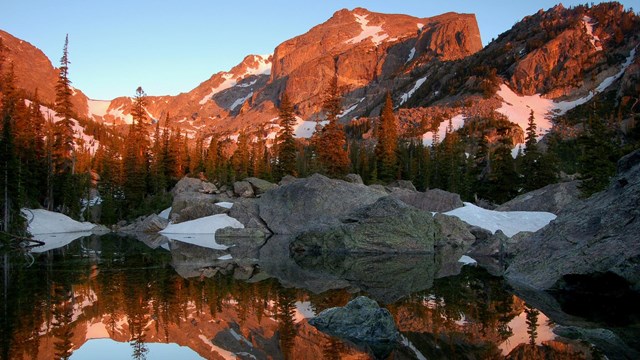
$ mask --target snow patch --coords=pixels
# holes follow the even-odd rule
[[[233,259],[232,255],[228,254],[221,256],[216,259],[218,260],[231,260]]]
[[[231,209],[233,206],[234,205],[233,202],[218,202],[214,204],[216,205],[227,209]]]
[[[169,219],[169,216],[172,209],[172,207],[170,207],[160,212],[158,215],[160,218]]]
[[[259,63],[256,67],[248,68],[244,75],[241,77],[245,77],[248,75],[271,75],[271,61],[267,60],[273,55],[271,53],[266,55],[254,55],[254,59]]]
[[[341,118],[345,116],[357,108],[357,107],[361,102],[365,100],[365,97],[358,99],[360,100],[350,106],[346,109],[342,111],[342,113],[337,116],[337,118]]]
[[[401,105],[408,101],[418,88],[426,81],[427,77],[428,76],[426,76],[417,80],[412,89],[410,90],[406,93],[401,96],[401,100],[399,105]]]
[[[235,108],[243,104],[249,99],[253,96],[253,92],[251,92],[244,97],[238,99],[230,106],[229,110],[233,111]]]
[[[76,149],[81,149],[87,151],[92,154],[95,154],[100,144],[93,136],[85,134],[84,127],[80,126],[77,120],[71,118],[72,128],[74,135],[74,145]],[[40,111],[46,119],[51,119],[55,124],[63,119],[56,115],[55,111],[43,105],[40,105]],[[32,102],[29,100],[25,100],[25,105],[30,106]]]
[[[463,207],[455,209],[444,214],[458,217],[463,221],[469,224],[483,228],[493,233],[500,229],[506,236],[510,237],[522,231],[527,231],[534,232],[540,229],[556,218],[555,214],[544,212],[514,211],[503,212],[484,209],[470,203],[465,202]]]
[[[78,222],[63,214],[49,211],[42,209],[23,209],[22,212],[28,222],[28,231],[33,235],[44,234],[77,232],[90,231],[97,225],[87,222]]]
[[[124,105],[122,105],[117,108],[113,109],[110,109],[107,113],[107,114],[119,119],[123,121],[127,124],[132,124],[133,122],[133,118],[131,114],[124,114]]]
[[[464,115],[460,114],[455,116],[451,119],[452,127],[454,131],[460,128],[464,125],[465,119]],[[438,129],[438,137],[441,142],[445,138],[448,125],[448,121],[442,121]],[[429,131],[422,135],[422,141],[424,146],[429,146],[433,145],[433,131]]]
[[[596,23],[593,19],[588,16],[583,16],[582,22],[589,36],[589,40],[596,50],[597,51],[602,51],[603,49],[601,45],[600,46],[600,41],[599,37],[594,35],[593,32],[593,28]]]
[[[527,120],[531,110],[533,110],[538,130],[542,132],[548,131],[552,125],[550,120],[553,116],[565,114],[568,111],[591,100],[596,95],[602,92],[622,76],[626,70],[631,65],[636,54],[636,48],[633,48],[621,68],[617,73],[605,79],[592,91],[585,97],[570,101],[566,101],[556,102],[550,99],[545,99],[539,94],[528,96],[520,96],[513,92],[506,84],[502,84],[497,94],[503,99],[503,104],[497,111],[509,117],[509,120],[518,124],[524,129],[526,129]]]
[[[414,57],[416,52],[416,48],[414,46],[410,51],[410,52],[406,61],[405,60],[405,64],[410,62]]]
[[[466,255],[463,255],[458,261],[458,262],[463,264],[464,265],[477,265],[477,261],[474,259]]]
[[[360,34],[346,41],[347,44],[355,44],[360,42],[371,37],[371,41],[377,46],[379,45],[390,36],[384,32],[382,26],[372,26],[368,25],[367,15],[360,15],[354,14],[356,20],[360,25],[362,30]]]
[[[108,109],[111,103],[111,101],[105,100],[98,100],[88,99],[88,117],[96,116],[103,117],[107,114]]]
[[[294,323],[298,323],[306,319],[315,318],[316,314],[310,302],[308,301],[296,301],[295,304]]]
[[[53,249],[62,247],[70,243],[79,238],[91,235],[91,230],[97,225],[87,222],[78,222],[63,214],[53,212],[42,209],[23,209],[22,213],[26,218],[28,222],[28,231],[32,234],[34,239],[45,242],[45,245],[35,247],[31,250],[35,253],[45,252]]]
[[[222,83],[216,87],[211,89],[210,93],[208,94],[199,101],[199,105],[203,105],[208,101],[216,94],[222,91],[230,88],[236,85],[237,83],[236,79],[233,78],[233,74],[229,73],[225,73],[221,76],[224,79]]]
[[[225,227],[240,228],[244,228],[244,225],[237,220],[225,214],[218,214],[176,224],[170,224],[163,230],[158,232],[171,239],[189,243],[200,246],[214,249],[225,250],[229,247],[216,243],[214,234],[217,230]]]

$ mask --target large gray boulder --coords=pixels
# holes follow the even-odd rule
[[[404,189],[412,191],[417,191],[415,187],[411,181],[407,180],[395,180],[387,185],[387,188],[393,191],[393,189]]]
[[[360,184],[364,184],[362,177],[358,174],[347,174],[344,179],[346,181],[351,183]]]
[[[340,307],[330,308],[323,311],[314,318],[309,320],[309,324],[314,326],[319,330],[340,338],[346,339],[359,344],[367,345],[372,348],[376,357],[385,351],[381,348],[394,346],[399,339],[400,335],[390,312],[384,308],[380,308],[376,302],[364,296],[360,296],[352,300],[344,307]]]
[[[179,223],[201,218],[203,217],[220,214],[224,214],[229,212],[229,209],[216,205],[209,201],[213,200],[207,200],[205,201],[195,201],[193,205],[190,205],[182,209],[178,212],[175,212],[172,218],[172,223]]]
[[[295,234],[319,225],[334,224],[339,224],[339,218],[364,205],[371,204],[385,195],[364,185],[350,183],[340,180],[330,179],[317,173],[307,178],[294,181],[284,184],[265,193],[258,200],[260,218],[265,222],[270,230],[277,234]]]
[[[252,186],[254,194],[256,195],[260,195],[278,186],[278,185],[275,184],[265,180],[253,177],[248,177],[250,178],[245,178],[244,181],[248,182]]]
[[[406,203],[424,211],[439,212],[446,212],[463,206],[460,195],[442,190],[438,189],[431,189],[424,192],[420,192],[403,189],[395,189],[390,195]]]
[[[156,214],[152,214],[144,219],[137,228],[136,231],[140,232],[149,233],[156,233],[166,228],[168,224],[168,220],[160,217]]]
[[[261,218],[259,213],[260,211],[258,206],[257,199],[249,198],[241,198],[234,200],[234,204],[231,208],[228,214],[243,224],[245,228],[253,228],[258,229],[267,234],[271,234],[272,232]]]
[[[250,198],[254,197],[255,194],[253,188],[249,182],[247,181],[238,181],[233,184],[233,190],[234,194],[240,197],[245,198]]]
[[[542,211],[557,214],[571,203],[580,198],[580,190],[578,189],[579,181],[566,182],[548,185],[544,187],[521,195],[497,207],[495,210],[502,211]]]
[[[342,217],[339,223],[324,225],[306,231],[298,235],[292,245],[292,251],[327,252],[400,253],[425,253],[434,251],[434,245],[440,234],[440,228],[436,223],[431,214],[412,207],[392,197],[387,196],[378,200],[372,204],[361,207]]]
[[[171,191],[172,195],[176,196],[177,195],[183,193],[194,193],[198,192],[205,193],[212,193],[218,190],[214,184],[195,178],[185,177],[178,181]]]
[[[532,287],[536,289],[549,289],[559,282],[565,275],[585,275],[610,272],[619,276],[627,281],[635,291],[640,291],[640,227],[640,149],[622,158],[619,163],[618,174],[607,189],[585,200],[573,202],[560,212],[556,220],[514,247],[515,256],[507,270],[506,276],[511,282]]]

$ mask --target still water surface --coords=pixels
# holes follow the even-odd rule
[[[208,249],[171,242],[166,246],[153,248],[134,238],[106,235],[81,238],[61,248],[33,254],[33,260],[19,252],[3,254],[2,310],[0,354],[2,359],[268,359],[368,359],[372,357],[367,349],[321,333],[308,323],[307,319],[327,308],[344,305],[357,295],[368,295],[390,310],[402,335],[402,343],[386,357],[391,359],[514,358],[589,358],[592,350],[586,345],[554,338],[551,321],[508,291],[502,279],[489,275],[484,269],[468,266],[451,270],[431,256],[291,259],[262,264],[251,274],[230,268],[226,271],[205,271],[201,259],[207,257]]]

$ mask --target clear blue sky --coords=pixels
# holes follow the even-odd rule
[[[149,95],[175,95],[192,89],[218,71],[228,70],[249,54],[270,54],[279,43],[307,31],[312,27],[325,21],[336,11],[343,8],[363,7],[375,12],[408,14],[418,17],[428,17],[450,11],[476,14],[484,44],[510,28],[518,21],[542,8],[548,9],[559,1],[485,0],[401,0],[339,1],[333,0],[289,1],[279,0],[259,1],[247,0],[153,1],[131,0],[94,1],[82,0],[4,0],[0,10],[0,28],[40,48],[51,60],[55,67],[59,65],[65,34],[69,34],[70,77],[72,84],[94,99],[111,99],[118,96],[133,95],[137,86],[142,86]],[[633,7],[636,12],[640,9],[640,0],[622,0],[625,8]],[[586,1],[563,1],[564,6],[578,5]]]

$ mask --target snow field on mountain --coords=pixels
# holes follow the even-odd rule
[[[82,140],[84,149],[88,150],[91,154],[95,154],[100,144],[93,136],[85,134],[83,127],[79,125],[78,121],[74,119],[70,119],[73,124],[73,129],[76,140],[76,149],[78,146],[78,140]],[[40,105],[40,111],[43,115],[46,121],[52,119],[54,123],[58,122],[63,119],[56,115],[55,111],[43,105]],[[30,106],[31,104],[31,100],[25,100],[25,105]]]
[[[362,30],[360,34],[346,41],[347,44],[355,44],[360,42],[371,37],[371,41],[377,46],[379,45],[390,36],[383,30],[382,26],[374,26],[368,25],[367,15],[358,15],[354,14],[356,20],[360,25]]]
[[[462,127],[465,121],[465,117],[461,114],[455,116],[451,119],[452,125],[454,131]],[[443,121],[440,125],[438,129],[438,135],[439,141],[444,140],[446,133],[446,129],[448,126],[448,121]],[[422,137],[423,145],[427,146],[431,146],[433,143],[433,131],[427,131]]]

